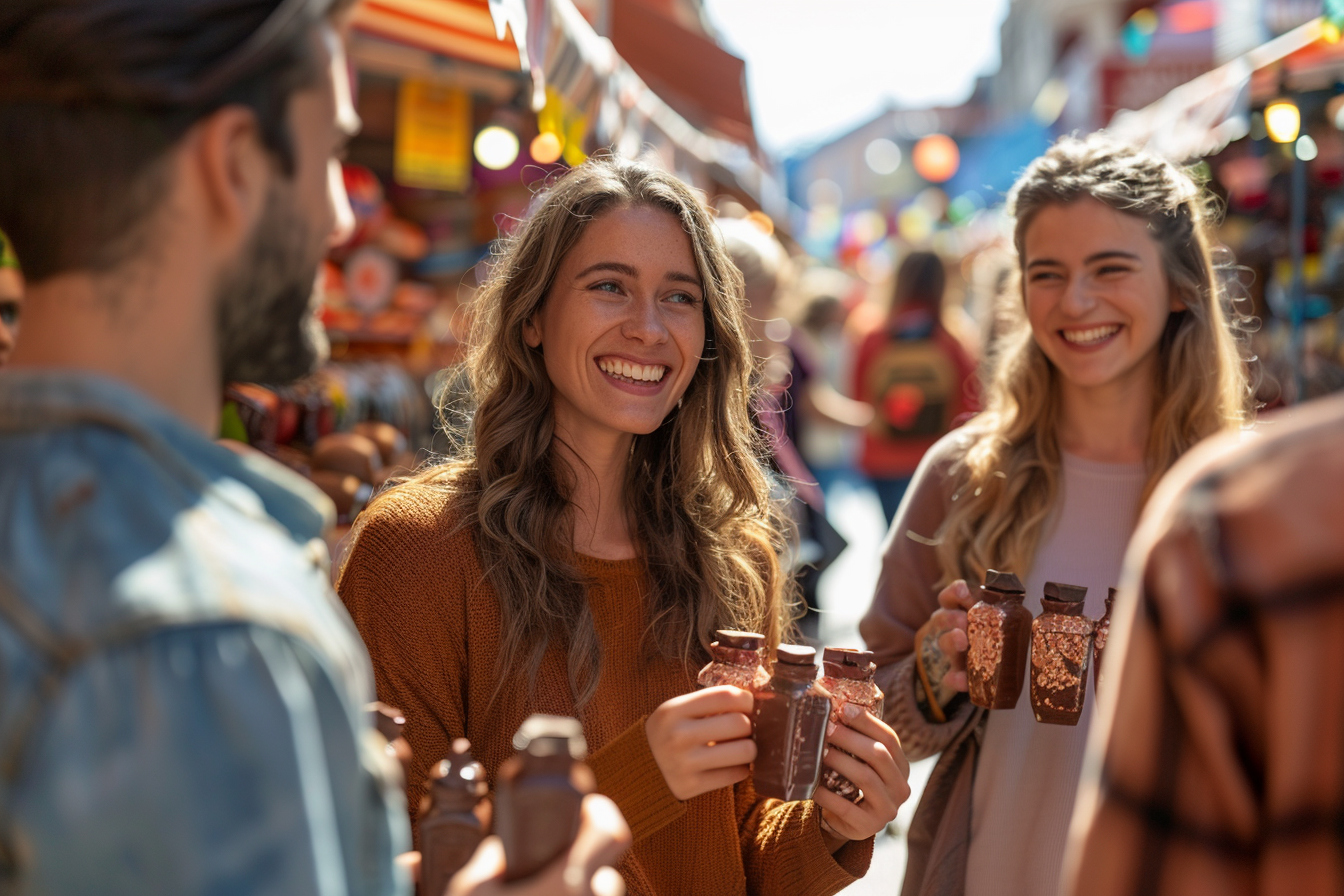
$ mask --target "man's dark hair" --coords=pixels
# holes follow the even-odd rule
[[[0,3],[0,224],[23,257],[26,274],[32,282],[75,270],[101,272],[116,267],[137,249],[168,185],[167,153],[194,124],[226,105],[241,103],[254,111],[262,138],[285,174],[293,174],[294,156],[287,120],[290,96],[321,78],[315,51],[315,26],[348,0],[5,0]]]

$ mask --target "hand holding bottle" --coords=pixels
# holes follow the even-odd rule
[[[651,752],[673,795],[681,801],[737,783],[748,777],[750,764],[756,757],[756,745],[751,738],[754,700],[751,692],[727,685],[707,688],[667,700],[646,719],[645,728]]]

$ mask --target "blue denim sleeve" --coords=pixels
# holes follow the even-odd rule
[[[164,629],[141,641],[96,655],[72,671],[30,738],[12,808],[26,891],[37,894],[278,894],[286,896],[409,893],[409,884],[391,861],[395,852],[406,847],[405,812],[361,707],[352,707],[316,653],[304,641],[272,629],[230,622]]]

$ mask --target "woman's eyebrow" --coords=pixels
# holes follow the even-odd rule
[[[637,277],[637,271],[633,266],[619,262],[609,261],[600,261],[584,269],[577,274],[575,278],[581,278],[591,273],[599,271],[609,271],[623,274],[632,277]]]
[[[1137,254],[1122,250],[1104,250],[1088,256],[1084,259],[1084,264],[1092,264],[1098,261],[1116,258],[1120,258],[1137,262],[1143,261]],[[1028,270],[1040,266],[1063,266],[1063,262],[1049,258],[1031,260],[1026,266]]]

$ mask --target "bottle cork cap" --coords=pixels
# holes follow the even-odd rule
[[[542,714],[534,714],[524,721],[512,740],[514,748],[534,756],[546,756],[565,755],[580,761],[586,758],[586,743],[581,724],[574,718]]]
[[[479,798],[488,793],[488,784],[484,767],[470,754],[470,742],[464,738],[457,738],[452,743],[450,756],[442,760],[431,770],[429,783],[433,786],[452,789],[461,789]]]
[[[1117,588],[1112,587],[1108,589],[1108,594],[1105,600],[1105,606],[1109,609],[1112,605],[1117,595]]]
[[[823,652],[823,662],[839,665],[853,666],[867,670],[872,664],[874,655],[871,651],[843,648],[826,647]]]
[[[764,645],[765,639],[762,634],[751,632],[732,630],[718,630],[716,633],[717,643],[724,647],[745,650],[758,650]]]
[[[790,665],[809,666],[814,666],[816,661],[816,652],[814,648],[800,645],[791,645],[781,644],[777,649],[777,660],[782,663],[786,663]]]
[[[1053,582],[1046,582],[1044,586],[1044,597],[1049,600],[1067,603],[1078,603],[1083,601],[1087,592],[1087,587]]]
[[[374,702],[365,706],[371,715],[376,728],[390,742],[400,737],[406,720],[400,711],[382,702]]]
[[[1011,572],[988,569],[986,573],[984,589],[1009,594],[1025,594],[1025,588],[1018,577]]]

